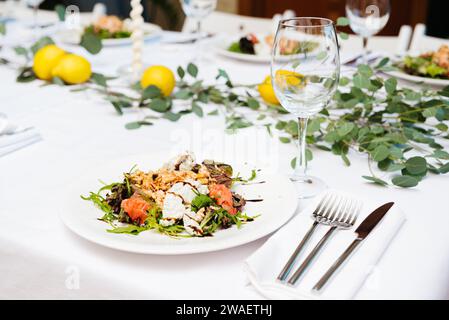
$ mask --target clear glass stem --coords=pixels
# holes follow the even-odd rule
[[[38,11],[39,5],[35,5],[34,7],[33,5],[33,24],[34,38],[37,39],[38,23]]]
[[[368,46],[368,39],[367,37],[363,37],[363,56],[362,60],[363,64],[368,64],[368,53],[369,55]]]
[[[308,118],[300,118],[302,117],[298,118],[298,132],[299,150],[297,160],[296,162],[295,175],[299,177],[303,177],[306,176],[307,172],[306,146],[307,127],[308,123]]]
[[[195,52],[195,56],[193,60],[196,63],[200,63],[202,60],[203,55],[202,50],[201,40],[202,26],[202,20],[198,18],[195,33],[196,34],[195,39],[194,48]]]
[[[202,23],[201,19],[198,19],[196,28],[195,33],[196,31],[197,41],[200,39],[202,30]]]

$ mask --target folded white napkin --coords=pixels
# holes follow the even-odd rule
[[[316,293],[311,290],[316,283],[356,237],[355,230],[369,214],[385,202],[393,199],[385,199],[374,202],[363,199],[363,207],[354,229],[336,232],[299,281],[296,288],[279,283],[276,279],[285,264],[313,223],[311,216],[321,198],[319,197],[313,201],[309,207],[302,212],[283,228],[274,235],[257,251],[245,261],[244,267],[251,283],[263,296],[273,299],[353,299],[360,288],[405,221],[405,216],[395,204],[380,223],[333,276],[321,293]],[[330,227],[319,226],[314,235],[300,256],[290,276],[291,276],[303,260],[326,232]]]
[[[17,125],[11,122],[4,117],[0,117],[0,157],[25,147],[41,140],[42,138],[38,131],[33,128],[25,128]]]

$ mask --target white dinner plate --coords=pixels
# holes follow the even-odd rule
[[[140,170],[156,170],[169,160],[167,155],[153,154],[148,156],[137,156],[111,161],[106,165],[100,166],[76,180],[68,190],[60,216],[65,225],[76,234],[94,243],[117,250],[143,254],[172,255],[190,254],[216,251],[243,245],[261,238],[272,233],[289,221],[296,211],[297,205],[297,194],[294,186],[287,177],[275,174],[271,174],[262,169],[257,175],[256,181],[265,183],[242,186],[236,186],[235,191],[248,199],[263,199],[263,202],[249,202],[245,207],[245,213],[251,216],[261,215],[255,221],[245,224],[239,229],[235,226],[229,229],[217,231],[213,237],[195,238],[172,238],[152,230],[144,232],[136,236],[125,234],[113,234],[106,231],[111,226],[98,220],[104,214],[90,202],[81,199],[79,195],[87,195],[91,191],[96,192],[102,185],[99,180],[109,183],[123,180],[122,172],[127,172],[136,164]],[[250,175],[255,166],[231,164],[234,168],[234,172],[240,172],[242,176]]]
[[[222,38],[215,42],[213,46],[214,51],[218,54],[225,57],[232,59],[246,62],[259,63],[271,63],[271,52],[268,54],[256,54],[256,55],[233,52],[229,51],[228,49],[232,42],[233,38],[235,42],[235,38],[225,37],[227,38]],[[306,56],[303,54],[297,54],[285,56],[285,60],[283,57],[279,60],[287,62],[293,59],[301,59]],[[310,56],[314,56],[317,53],[313,51],[307,54]],[[262,35],[257,35],[259,39],[263,39]]]
[[[256,55],[246,54],[242,53],[232,52],[227,49],[229,48],[222,45],[218,44],[214,47],[215,51],[215,52],[222,56],[232,59],[233,59],[246,62],[259,63],[270,63],[271,61],[271,56],[269,55]]]
[[[410,75],[404,72],[400,71],[387,71],[389,72],[384,72],[388,75],[403,80],[420,84],[426,84],[432,86],[438,87],[442,87],[449,86],[449,80],[439,79],[435,79],[417,76]]]
[[[60,41],[67,44],[77,45],[81,42],[82,31],[72,30],[62,30],[56,35],[59,37]],[[154,39],[162,35],[162,29],[157,25],[149,23],[145,23],[143,27],[144,31],[144,41],[148,41]],[[117,46],[126,46],[132,44],[132,38],[122,38],[120,39],[106,39],[102,40],[102,44],[106,47]]]

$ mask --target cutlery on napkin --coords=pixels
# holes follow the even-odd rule
[[[41,140],[42,138],[38,131],[34,128],[30,127],[23,127],[9,121],[5,116],[0,114],[0,157],[30,145]]]
[[[311,205],[304,210],[295,218],[270,238],[264,245],[245,261],[244,269],[252,285],[265,297],[273,299],[353,299],[405,221],[405,217],[398,207],[394,206],[372,233],[344,265],[333,277],[321,294],[317,294],[312,289],[315,285],[338,258],[343,250],[354,240],[352,233],[339,233],[329,242],[308,273],[296,287],[288,286],[276,280],[278,274],[302,237],[306,234],[310,225],[310,216],[321,199],[319,196]],[[321,228],[312,238],[299,258],[299,263],[308,255],[314,246],[327,230]],[[364,209],[359,218],[362,222],[374,209],[378,208],[379,203],[363,199]]]

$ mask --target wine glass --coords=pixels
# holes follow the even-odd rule
[[[389,0],[346,0],[346,13],[350,23],[350,26],[353,32],[361,36],[363,40],[363,59],[364,63],[368,62],[367,56],[368,52],[367,48],[368,44],[368,39],[381,31],[389,21],[391,8]]]
[[[310,198],[320,193],[325,187],[325,183],[319,179],[307,175],[306,140],[308,120],[322,110],[330,101],[336,91],[340,75],[340,64],[339,49],[335,26],[331,19],[302,17],[280,21],[276,33],[272,56],[271,67],[272,84],[277,97],[285,109],[297,117],[298,121],[298,127],[299,149],[295,171],[291,178],[298,188],[300,198]],[[292,52],[292,47],[297,48]]]
[[[211,14],[216,8],[217,4],[217,0],[181,0],[183,10],[187,17],[196,21],[196,27],[195,32],[198,40],[200,39],[202,30],[202,20]]]
[[[26,0],[26,3],[27,5],[32,7],[33,11],[33,27],[35,35],[36,37],[38,26],[38,11],[40,4],[45,0]]]

